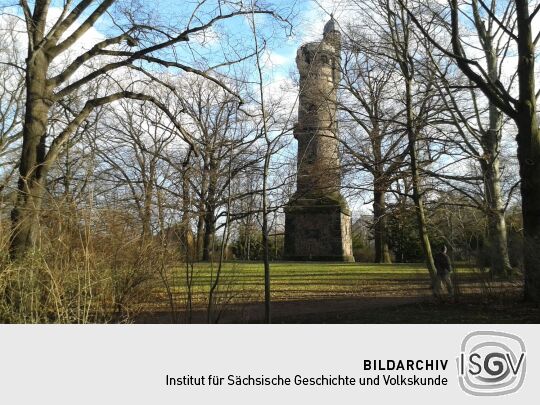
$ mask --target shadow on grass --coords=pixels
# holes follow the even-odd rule
[[[273,323],[298,324],[344,323],[359,324],[453,324],[476,323],[483,324],[504,323],[540,323],[540,307],[535,304],[530,304],[515,299],[501,300],[494,302],[483,302],[478,295],[462,296],[462,302],[457,303],[443,302],[436,302],[430,297],[379,297],[345,298],[336,299],[330,298],[290,301],[278,301],[273,304]],[[231,305],[225,312],[221,320],[222,323],[260,323],[263,318],[263,307],[259,302],[240,305]],[[136,321],[140,323],[168,323],[169,315],[163,312],[145,313]],[[195,311],[193,319],[194,323],[204,323],[204,311]]]

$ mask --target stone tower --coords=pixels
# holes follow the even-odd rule
[[[323,41],[305,44],[298,49],[296,60],[300,75],[300,86],[298,120],[294,130],[294,135],[298,142],[297,169],[297,190],[286,207],[285,242],[285,258],[289,260],[355,261],[352,254],[351,221],[351,213],[345,200],[340,192],[341,177],[336,109],[337,89],[340,78],[339,66],[340,62],[341,35],[333,18],[324,26]]]

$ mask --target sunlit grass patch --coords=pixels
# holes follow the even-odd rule
[[[355,263],[297,262],[273,262],[271,266],[271,292],[273,301],[289,301],[333,298],[415,296],[431,296],[429,275],[424,264],[377,264]],[[263,300],[264,291],[263,264],[254,262],[227,262],[222,266],[217,294],[229,297],[228,302],[235,303],[259,302]],[[206,306],[211,283],[216,277],[218,265],[209,263],[195,263],[193,270],[193,277],[191,290],[193,305],[198,306]],[[170,282],[173,292],[182,300],[187,298],[186,268],[180,267],[171,269]],[[163,289],[157,285],[154,292],[161,294]],[[463,268],[460,272],[465,274],[470,270]]]

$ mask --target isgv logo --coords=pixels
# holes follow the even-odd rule
[[[525,377],[526,363],[526,352],[524,342],[518,337],[509,333],[490,331],[477,331],[466,336],[461,345],[461,353],[457,360],[458,364],[459,382],[462,389],[469,394],[477,396],[496,396],[509,394],[515,392],[522,386]]]

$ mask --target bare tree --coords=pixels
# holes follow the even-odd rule
[[[12,213],[13,233],[11,243],[12,257],[21,257],[34,248],[37,242],[42,199],[48,172],[70,137],[83,122],[88,119],[96,108],[126,98],[151,102],[167,113],[167,107],[150,95],[138,91],[136,84],[116,82],[102,89],[102,93],[95,97],[81,96],[82,108],[72,112],[72,118],[53,139],[47,139],[51,125],[49,114],[53,107],[61,103],[76,92],[104,77],[110,77],[123,69],[140,71],[142,76],[153,77],[147,65],[156,65],[177,69],[199,75],[227,87],[206,70],[197,68],[186,57],[187,63],[180,58],[186,55],[176,48],[174,53],[166,51],[176,46],[188,43],[190,36],[204,32],[218,22],[238,16],[255,13],[274,14],[259,7],[257,3],[246,6],[241,2],[219,2],[213,7],[202,7],[203,2],[194,3],[190,17],[179,23],[180,29],[149,20],[141,9],[135,10],[123,8],[123,3],[112,0],[65,2],[58,19],[48,24],[49,12],[52,6],[50,0],[36,0],[32,9],[27,0],[19,0],[19,8],[26,24],[27,56],[24,68],[26,89],[25,112],[22,128],[23,145],[19,167],[18,198]],[[88,50],[65,63],[59,63],[93,27],[105,18],[109,18],[114,28],[106,39],[100,40]],[[169,118],[187,143],[191,143],[189,136],[171,114]]]
[[[353,165],[357,164],[372,176],[373,208],[373,232],[375,252],[375,263],[390,263],[391,259],[386,238],[387,230],[386,194],[395,180],[408,152],[403,140],[405,135],[396,122],[404,112],[396,103],[397,75],[396,66],[379,53],[380,44],[362,29],[353,25],[348,28],[342,60],[343,92],[339,108],[345,112],[340,123],[345,153],[350,156]]]
[[[24,102],[24,71],[22,67],[24,59],[19,47],[20,41],[17,34],[20,20],[9,15],[4,18],[0,15],[0,113],[0,194],[10,181],[17,169],[16,156],[16,151],[19,146],[22,135],[21,127]]]
[[[485,213],[488,221],[488,234],[492,275],[503,276],[510,274],[511,268],[508,252],[505,213],[506,204],[503,198],[501,163],[502,157],[502,139],[504,131],[504,118],[502,113],[491,101],[485,106],[481,95],[472,83],[463,82],[462,77],[452,79],[448,77],[449,66],[445,68],[439,67],[439,78],[437,82],[446,105],[446,116],[454,129],[442,134],[443,140],[465,158],[469,157],[477,162],[474,168],[479,167],[479,174],[474,169],[472,172],[447,175],[440,173],[431,173],[448,185],[455,181],[462,182],[461,186],[456,187],[470,202]],[[494,26],[492,21],[485,26],[478,14],[475,19],[476,26],[482,25],[484,32],[483,47],[486,58],[490,60],[488,67],[491,74],[498,77],[500,73],[498,67],[498,55],[504,54],[499,47],[495,48],[492,31]],[[466,167],[465,161],[457,158],[456,162],[462,168]],[[482,188],[476,192],[473,186],[481,182]],[[509,198],[513,195],[510,188]]]
[[[192,160],[191,174],[187,180],[193,195],[197,220],[197,249],[203,261],[211,261],[214,248],[214,241],[219,219],[227,215],[228,210],[222,210],[229,198],[229,183],[233,182],[246,171],[252,169],[261,159],[260,154],[255,152],[255,145],[259,137],[246,116],[240,111],[238,99],[214,84],[210,84],[203,79],[196,78],[183,84],[181,88],[184,96],[180,101],[184,115],[183,124],[190,133],[198,153]],[[239,197],[232,195],[233,200]]]
[[[449,0],[447,10],[433,7],[435,11],[411,3],[407,5],[400,0],[401,4],[420,31],[438,50],[454,60],[459,68],[486,96],[493,105],[514,121],[517,128],[517,153],[520,169],[522,210],[524,234],[525,295],[528,300],[540,301],[540,211],[538,203],[540,196],[540,130],[537,117],[537,93],[535,75],[536,45],[540,39],[540,35],[533,37],[533,25],[540,9],[540,5],[531,6],[528,0],[512,0],[497,2],[498,8],[481,0],[474,1],[470,4],[462,7],[458,0]],[[490,16],[496,26],[512,43],[511,49],[517,53],[517,63],[512,69],[517,81],[515,89],[508,90],[488,68],[486,62],[469,56],[470,50],[462,37],[462,27],[474,17],[474,7]],[[445,22],[449,35],[449,40],[445,41],[434,37],[425,28],[434,20]]]
[[[394,61],[400,73],[403,94],[399,100],[403,106],[403,116],[401,122],[408,141],[407,146],[409,157],[412,197],[414,203],[417,220],[419,236],[428,270],[433,282],[435,280],[436,272],[428,231],[427,220],[424,204],[424,195],[421,184],[421,161],[420,150],[422,133],[426,128],[430,119],[435,113],[435,97],[434,76],[425,54],[431,51],[424,48],[424,44],[417,41],[414,32],[414,25],[407,13],[400,5],[398,1],[390,0],[375,0],[372,11],[380,13],[384,18],[382,23],[374,17],[369,17],[369,23],[375,25],[374,34],[382,37],[387,43],[380,48],[388,59]]]
[[[141,223],[141,238],[143,242],[151,238],[154,233],[154,216],[157,198],[160,157],[164,154],[166,149],[174,140],[174,128],[163,112],[152,105],[126,99],[119,102],[117,107],[109,109],[108,116],[102,119],[100,137],[96,140],[100,157],[108,165],[109,169],[104,168],[102,175],[108,177],[112,188],[126,187],[130,195],[130,201],[134,203]],[[178,112],[174,108],[173,103],[168,102],[168,109],[176,116]]]

